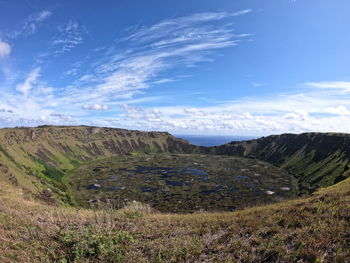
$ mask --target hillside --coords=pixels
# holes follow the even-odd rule
[[[41,204],[35,201],[26,199],[22,192],[4,183],[0,184],[0,262],[5,263],[19,262],[24,263],[39,262],[111,262],[145,262],[164,262],[170,263],[221,262],[231,263],[242,262],[320,262],[329,263],[334,262],[345,263],[350,261],[350,180],[348,179],[333,186],[314,193],[311,197],[233,212],[219,213],[171,214],[160,214],[152,211],[149,207],[136,203],[132,203],[122,210],[116,211],[109,208],[94,210],[54,207]]]
[[[8,263],[19,262],[159,262],[350,262],[350,181],[348,177],[349,149],[350,136],[345,134],[328,134],[310,133],[297,135],[287,134],[266,137],[244,142],[235,142],[217,147],[197,147],[163,132],[144,132],[92,127],[64,127],[45,126],[36,128],[0,129],[0,262]],[[166,214],[155,210],[147,204],[130,201],[124,208],[117,210],[107,203],[97,203],[90,209],[60,205],[71,204],[70,196],[67,192],[67,177],[73,169],[84,176],[84,169],[96,168],[94,162],[108,162],[119,155],[132,154],[130,159],[145,162],[149,157],[159,163],[162,159],[153,153],[164,152],[189,153],[191,165],[201,165],[199,158],[217,158],[219,166],[223,159],[205,153],[247,157],[252,159],[241,158],[242,164],[249,163],[257,169],[267,166],[255,167],[257,159],[280,167],[297,176],[305,193],[313,191],[312,187],[318,185],[326,186],[306,197],[263,206],[258,206],[232,212],[197,212],[190,214]],[[218,184],[209,180],[206,190]],[[243,174],[249,171],[245,168],[239,167]],[[159,175],[164,176],[163,166]],[[38,198],[47,201],[39,203]],[[265,175],[267,180],[274,180]],[[118,167],[111,166],[112,171]],[[229,160],[230,156],[222,156]],[[166,153],[162,158],[168,158]],[[135,168],[129,172],[135,173]]]
[[[299,179],[300,189],[302,193],[308,193],[314,191],[316,188],[329,186],[348,178],[350,174],[349,166],[350,158],[350,135],[337,133],[305,133],[301,134],[289,134],[275,135],[264,137],[258,139],[241,142],[234,142],[216,147],[209,148],[209,152],[213,152],[217,154],[242,156],[243,157],[254,158],[268,162],[284,169]]]
[[[120,129],[91,127],[83,126],[42,126],[35,128],[10,128],[0,129],[0,180],[10,180],[13,184],[21,187],[45,199],[52,198],[48,201],[54,201],[53,196],[64,202],[69,202],[69,197],[66,193],[66,188],[64,182],[64,177],[67,171],[76,167],[80,164],[94,159],[106,157],[114,155],[122,155],[134,152],[162,152],[166,151],[179,152],[190,152],[195,148],[185,141],[174,137],[166,132],[144,132]],[[42,194],[47,187],[53,190],[53,194]]]
[[[216,147],[202,147],[191,145],[186,141],[174,137],[166,132],[144,132],[119,129],[82,126],[42,126],[35,128],[12,128],[0,129],[0,178],[19,186],[47,201],[52,202],[56,199],[61,202],[70,203],[70,197],[66,192],[66,186],[65,179],[67,172],[90,160],[101,159],[116,155],[123,155],[133,153],[154,153],[167,152],[190,153],[196,152],[246,157],[268,162],[285,170],[297,178],[299,182],[299,189],[301,194],[311,193],[317,188],[332,185],[349,177],[350,145],[350,134],[322,133],[286,134],[269,136],[242,142],[234,142]],[[44,192],[47,188],[52,190],[53,194]]]

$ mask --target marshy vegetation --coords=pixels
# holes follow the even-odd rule
[[[77,203],[86,207],[90,204],[101,202],[108,203],[117,207],[122,207],[124,203],[134,200],[147,204],[162,212],[192,212],[201,210],[208,211],[231,211],[259,204],[263,204],[281,201],[295,197],[297,190],[295,180],[285,171],[265,162],[251,159],[229,156],[206,155],[196,154],[169,154],[141,155],[134,155],[118,156],[86,163],[73,171],[67,178],[71,193]]]

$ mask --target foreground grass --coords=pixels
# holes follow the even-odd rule
[[[50,207],[29,199],[21,192],[3,184],[0,185],[0,262],[156,262],[350,262],[350,179],[333,186],[322,190],[307,198],[261,207],[252,208],[240,211],[227,213],[161,214],[153,212],[149,207],[134,203],[118,212],[112,209],[92,210]]]

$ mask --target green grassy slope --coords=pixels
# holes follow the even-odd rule
[[[193,147],[184,140],[178,139],[165,132],[144,132],[119,129],[90,127],[83,126],[73,127],[43,126],[36,128],[16,128],[0,129],[0,179],[6,180],[10,180],[13,184],[18,185],[34,193],[40,194],[43,189],[49,188],[53,190],[55,196],[65,202],[69,202],[69,196],[67,196],[64,181],[64,176],[66,172],[89,160],[106,157],[114,155],[120,155],[135,152],[162,152],[166,151],[181,152],[192,151]]]
[[[312,192],[315,188],[319,186],[323,187],[332,185],[349,177],[350,173],[349,167],[350,157],[350,134],[326,133],[304,133],[299,135],[293,134],[286,134],[270,136],[243,142],[234,142],[209,149],[210,152],[221,154],[235,155],[257,159],[269,162],[286,170],[298,178],[300,183],[300,187],[303,192]]]

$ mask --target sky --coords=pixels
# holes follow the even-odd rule
[[[0,127],[51,125],[87,125],[144,130],[168,131],[174,134],[237,135],[255,136],[284,133],[319,132],[350,132],[350,1],[344,0],[171,0],[79,0],[71,1],[31,0],[0,0]]]

